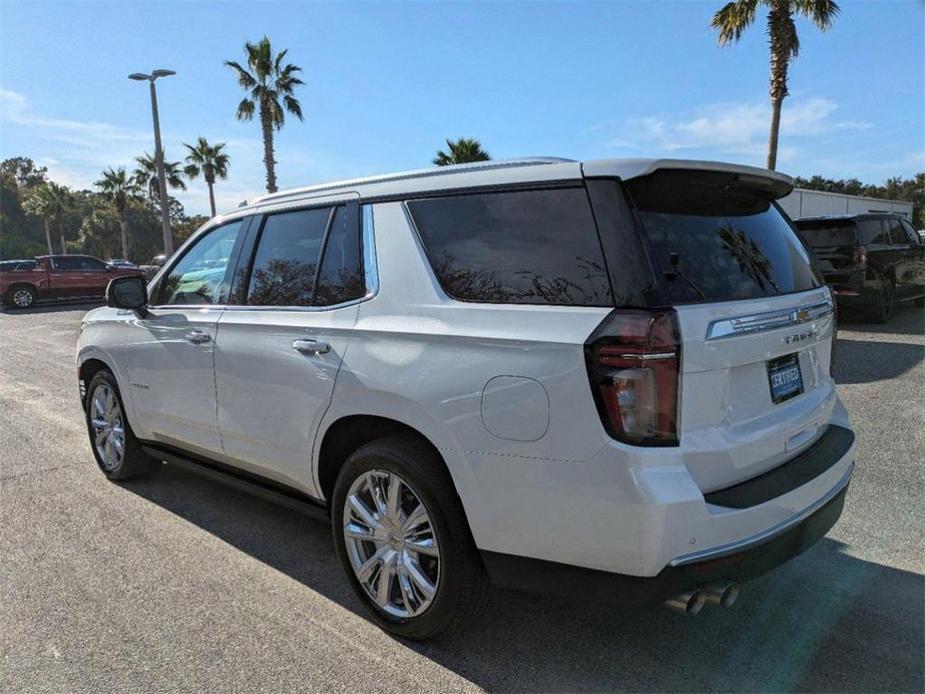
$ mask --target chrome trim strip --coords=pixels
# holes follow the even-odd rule
[[[832,300],[827,299],[817,303],[775,311],[717,320],[709,324],[706,335],[706,340],[720,339],[733,336],[760,332],[799,325],[831,315],[834,311]]]
[[[650,360],[659,360],[673,358],[677,356],[677,352],[663,352],[661,353],[633,354],[620,354],[619,358],[631,360],[647,361]]]
[[[761,532],[743,539],[723,545],[679,556],[669,562],[669,566],[674,567],[721,557],[740,552],[779,536],[814,513],[831,500],[847,486],[851,479],[855,463],[852,462],[844,476],[829,492],[805,509],[776,525]]]

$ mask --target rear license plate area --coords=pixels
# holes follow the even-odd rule
[[[797,354],[791,354],[767,361],[767,366],[769,385],[772,402],[778,404],[803,393],[803,381]]]

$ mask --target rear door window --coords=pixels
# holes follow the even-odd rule
[[[678,303],[699,302],[716,302],[762,298],[809,290],[821,285],[807,250],[765,190],[740,184],[735,175],[679,172],[659,172],[627,183],[627,188],[650,242],[656,265],[666,278],[671,300]]]
[[[83,256],[81,259],[82,269],[86,271],[90,271],[101,272],[106,270],[107,266],[104,262],[96,258],[87,256]]]
[[[600,242],[585,188],[576,186],[556,189],[495,192],[413,200],[407,203],[430,263],[441,286],[449,296],[464,301],[496,303],[610,306],[613,302]]]
[[[67,272],[76,271],[80,271],[84,268],[81,256],[63,256],[53,258],[53,266],[55,270]]]
[[[363,274],[362,255],[356,205],[346,205],[337,208],[326,238],[318,281],[312,303],[317,306],[330,306],[361,298],[365,293],[365,283]]]

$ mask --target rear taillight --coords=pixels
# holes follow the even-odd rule
[[[855,266],[860,269],[866,268],[867,260],[867,252],[866,247],[862,246],[858,246],[854,248],[854,254],[853,258]]]
[[[617,310],[610,314],[587,341],[585,349],[587,366],[592,390],[603,424],[612,437],[625,443],[644,446],[670,446],[678,444],[678,401],[680,360],[680,339],[675,311]]]

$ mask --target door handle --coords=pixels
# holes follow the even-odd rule
[[[191,331],[184,336],[186,340],[194,344],[203,344],[211,341],[211,336],[207,332],[197,329]]]
[[[325,354],[330,352],[331,348],[329,344],[325,342],[312,339],[297,339],[292,342],[292,348],[299,352],[307,354]]]

